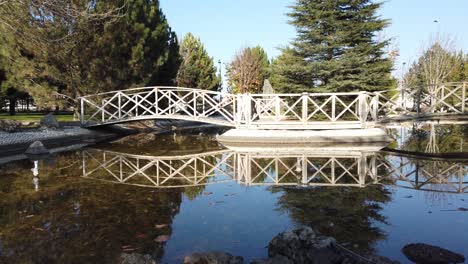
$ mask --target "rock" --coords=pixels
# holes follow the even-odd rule
[[[251,261],[250,264],[294,264],[293,262],[286,257],[284,256],[277,255],[271,258],[255,260]]]
[[[38,141],[36,141],[32,143],[25,152],[25,154],[35,155],[39,155],[48,154],[50,153],[48,149],[44,146],[42,142]]]
[[[366,256],[366,260],[367,258],[371,263],[380,264],[399,264],[399,262],[398,261],[394,261],[388,258],[382,256],[378,256],[372,255],[370,256]]]
[[[410,260],[416,263],[428,263],[426,264],[435,263],[464,263],[465,259],[463,255],[435,246],[430,245],[421,243],[417,243],[413,244],[409,244],[404,246],[402,250],[405,256]]]
[[[269,259],[256,260],[251,263],[262,264],[291,263],[332,264],[359,264],[370,263],[364,259],[370,259],[372,263],[381,264],[394,264],[399,262],[394,262],[384,257],[376,256],[370,256],[360,257],[356,254],[351,254],[349,250],[345,250],[342,246],[339,246],[334,238],[321,235],[317,233],[310,227],[306,227],[280,233],[270,241],[268,248]]]
[[[334,238],[318,235],[311,227],[306,227],[281,233],[272,239],[268,247],[268,254],[270,258],[277,256],[283,256],[289,259],[293,263],[342,263],[346,258],[342,252],[335,246],[336,242]]]
[[[20,123],[13,120],[10,120],[6,119],[4,120],[0,120],[0,131],[10,132],[9,133],[16,131],[15,130],[20,127]]]
[[[122,253],[121,256],[120,260],[120,264],[157,264],[157,262],[151,257],[152,256],[147,254],[131,253]]]
[[[41,126],[48,128],[59,128],[60,126],[55,117],[55,116],[50,113],[41,118],[40,122]]]
[[[207,253],[195,253],[184,258],[184,264],[243,264],[244,262],[243,257],[239,256],[234,256],[228,253],[222,252],[209,252]]]

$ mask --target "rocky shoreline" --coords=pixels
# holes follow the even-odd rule
[[[287,231],[278,234],[268,243],[268,258],[251,260],[249,264],[361,264],[396,264],[401,262],[391,260],[383,256],[373,255],[359,255],[339,245],[333,237],[323,236],[309,227],[304,227]],[[463,255],[434,246],[423,244],[408,244],[401,250],[413,263],[464,263],[465,259]],[[181,263],[186,264],[242,264],[246,263],[242,256],[236,256],[226,252],[216,252],[210,252],[194,253],[185,257]],[[129,253],[122,253],[119,263],[124,264],[156,264],[160,262],[155,260],[151,254]]]

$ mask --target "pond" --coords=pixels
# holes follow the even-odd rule
[[[191,134],[139,135],[79,150],[59,154],[37,161],[28,159],[6,162],[0,165],[0,262],[13,263],[117,263],[122,254],[129,253],[147,254],[161,263],[181,263],[185,256],[195,252],[222,251],[243,257],[246,261],[267,256],[267,246],[270,240],[279,233],[295,227],[310,226],[325,235],[334,237],[341,245],[357,253],[382,255],[404,263],[409,262],[400,249],[407,244],[419,242],[439,246],[468,256],[468,167],[467,163],[468,143],[468,126],[453,125],[414,124],[408,126],[388,127],[387,132],[396,140],[387,146],[364,145],[358,146],[299,146],[292,148],[269,147],[263,149],[242,148],[228,149],[216,142],[216,132]]]

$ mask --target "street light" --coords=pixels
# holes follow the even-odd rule
[[[218,63],[219,71],[219,75],[220,81],[218,90],[221,91],[222,89],[222,77],[221,73],[222,75],[221,65],[221,61],[219,58]]]

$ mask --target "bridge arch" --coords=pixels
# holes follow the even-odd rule
[[[235,107],[235,98],[232,94],[198,89],[175,87],[144,87],[103,93],[81,97],[81,124],[85,126],[96,126],[143,120],[158,119],[173,119],[195,121],[227,126],[234,126],[234,117],[232,108]]]

